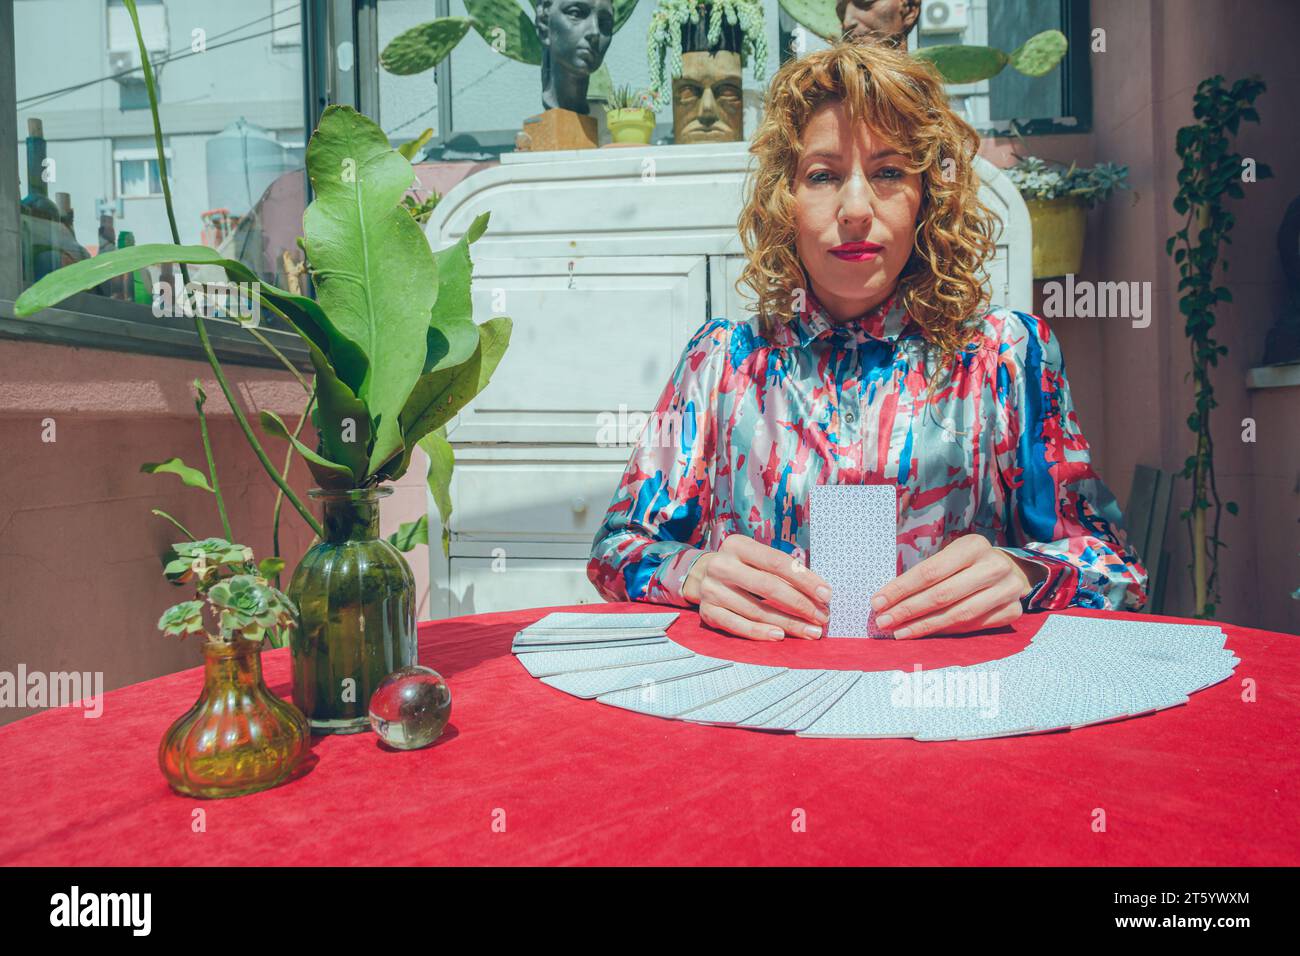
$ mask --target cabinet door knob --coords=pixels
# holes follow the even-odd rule
[[[587,503],[584,497],[575,497],[571,503],[572,509],[574,513],[581,513],[585,511],[587,507]]]

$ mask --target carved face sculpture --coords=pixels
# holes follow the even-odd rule
[[[851,39],[861,36],[868,35],[884,39],[903,49],[907,49],[906,37],[915,25],[920,15],[921,0],[838,0],[837,11],[845,37]]]
[[[740,54],[721,49],[718,53],[694,52],[682,53],[682,75],[673,80],[674,142],[681,143],[737,141],[743,138],[743,103]]]

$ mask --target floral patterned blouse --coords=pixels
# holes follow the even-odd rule
[[[935,369],[918,326],[910,322],[897,292],[880,307],[848,323],[834,323],[811,295],[808,307],[765,339],[756,321],[709,320],[692,336],[636,445],[593,543],[587,576],[607,601],[633,600],[687,606],[681,586],[695,559],[736,532],[807,560],[809,487],[816,484],[891,483],[899,486],[898,563],[900,573],[966,533],[980,533],[996,547],[1042,566],[1048,574],[1022,602],[1027,609],[1094,608],[1135,609],[1145,603],[1147,573],[1125,541],[1118,502],[1091,467],[1089,449],[1074,411],[1058,341],[1040,317],[994,305],[983,317],[980,337],[961,354],[951,377],[941,370],[937,388],[929,389]]]

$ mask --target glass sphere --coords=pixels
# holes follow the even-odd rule
[[[369,717],[372,728],[384,742],[397,749],[412,750],[427,746],[439,737],[448,721],[451,709],[451,693],[444,679],[433,669],[419,665],[411,665],[393,672],[379,684],[369,702]]]

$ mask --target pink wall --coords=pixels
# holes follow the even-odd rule
[[[0,547],[0,670],[13,672],[21,662],[31,671],[103,671],[106,690],[201,663],[198,641],[163,638],[155,623],[168,606],[194,595],[163,580],[159,556],[168,544],[184,538],[169,523],[150,514],[151,507],[166,510],[198,536],[223,535],[212,495],[182,486],[177,477],[141,474],[139,464],[178,456],[193,467],[203,467],[204,459],[190,385],[197,376],[203,383],[219,477],[236,540],[252,547],[259,558],[271,555],[271,517],[275,488],[243,438],[206,362],[170,359],[0,339]],[[304,393],[287,371],[226,365],[227,375],[251,421],[262,408],[297,422]],[[425,511],[422,452],[381,511],[381,533],[388,534]],[[282,506],[280,544],[290,572],[313,539],[310,530],[287,502]],[[428,549],[421,547],[407,555],[417,582],[418,618],[428,614]],[[291,484],[304,501],[312,479],[299,459],[290,472]],[[258,433],[273,462],[283,463],[284,444]],[[26,716],[31,710],[0,708],[0,725]],[[42,442],[43,419],[55,420],[55,442]]]
[[[1117,319],[1057,318],[1052,324],[1061,341],[1080,416],[1103,476],[1123,500],[1139,462],[1177,472],[1193,446],[1185,422],[1194,398],[1185,377],[1191,365],[1176,296],[1177,272],[1163,245],[1183,223],[1172,207],[1179,161],[1172,147],[1177,129],[1192,122],[1193,95],[1200,79],[1221,73],[1229,84],[1248,74],[1259,73],[1269,88],[1256,102],[1261,124],[1242,124],[1236,150],[1271,166],[1275,177],[1244,186],[1245,198],[1229,202],[1237,221],[1223,279],[1235,299],[1218,310],[1218,339],[1229,348],[1214,377],[1219,406],[1213,419],[1220,493],[1240,505],[1241,515],[1222,519],[1220,620],[1300,634],[1300,603],[1288,597],[1300,582],[1300,387],[1247,390],[1247,371],[1261,360],[1265,335],[1284,301],[1285,287],[1276,248],[1276,231],[1300,180],[1295,104],[1300,88],[1300,61],[1294,45],[1300,34],[1300,5],[1288,0],[1262,0],[1239,8],[1214,0],[1092,0],[1092,26],[1106,30],[1107,53],[1092,53],[1094,128],[1090,134],[1030,138],[1026,149],[1047,159],[1127,163],[1133,189],[1091,212],[1081,280],[1152,282],[1154,297],[1152,324],[1143,330]],[[1172,552],[1165,613],[1191,613],[1188,533],[1177,513],[1189,498],[1188,484],[1179,482],[1165,539]],[[1000,165],[1009,165],[1010,142],[987,142],[981,152]],[[1257,422],[1257,442],[1243,444],[1241,421],[1249,416]]]

